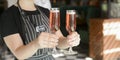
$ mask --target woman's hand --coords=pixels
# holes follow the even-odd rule
[[[52,34],[45,32],[43,32],[38,36],[37,41],[39,48],[53,48],[57,46],[58,44],[58,38],[59,40],[58,36],[54,35],[56,34]]]
[[[73,33],[67,36],[67,41],[70,47],[71,45],[73,47],[74,46],[78,46],[80,42],[80,35],[76,32],[71,32]]]

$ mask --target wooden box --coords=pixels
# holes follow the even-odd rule
[[[89,42],[90,46],[90,57],[94,58],[94,60],[120,60],[120,19],[91,19],[90,22],[89,30],[90,34],[90,44]]]

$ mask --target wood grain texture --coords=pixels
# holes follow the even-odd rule
[[[96,60],[118,60],[116,59],[120,58],[120,39],[117,39],[116,36],[120,35],[120,34],[118,34],[120,30],[120,19],[91,19],[90,22],[90,27],[89,25],[90,29],[89,27],[90,37],[89,35],[90,39],[90,56]]]

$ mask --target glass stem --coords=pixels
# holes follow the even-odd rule
[[[73,50],[71,46],[69,49],[69,52],[73,52]]]
[[[56,47],[54,48],[53,49],[53,53],[56,53],[57,51]]]

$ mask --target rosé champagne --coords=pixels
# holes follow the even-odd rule
[[[58,9],[59,8],[52,8],[50,12],[50,28],[52,33],[55,33],[58,29],[59,31],[60,25],[60,13]]]
[[[68,10],[66,14],[66,29],[69,33],[70,35],[71,33],[71,32],[75,31],[76,27],[76,15],[74,10]]]

